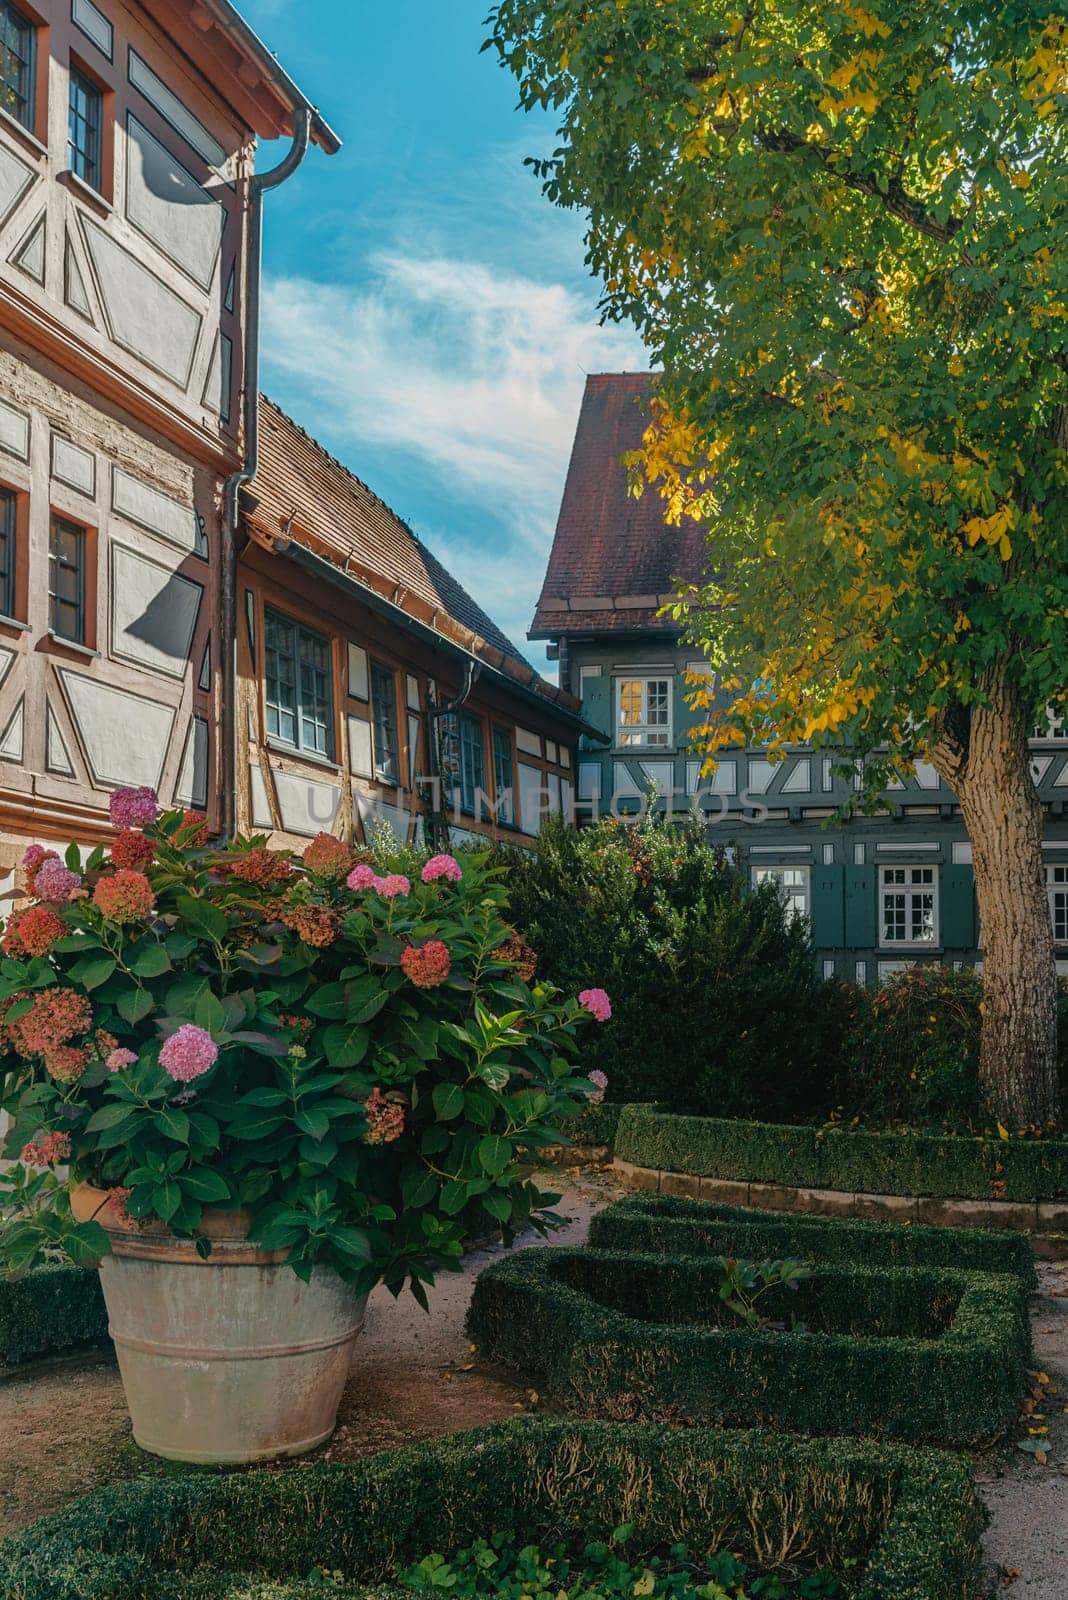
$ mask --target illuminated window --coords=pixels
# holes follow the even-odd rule
[[[638,678],[630,677],[617,680],[617,746],[628,748],[664,748],[672,745],[672,679],[662,677]]]

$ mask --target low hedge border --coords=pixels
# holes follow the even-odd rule
[[[665,1195],[632,1195],[619,1200],[592,1218],[588,1242],[594,1248],[680,1255],[725,1254],[758,1261],[792,1256],[810,1262],[902,1267],[919,1266],[1014,1274],[1028,1293],[1038,1288],[1034,1254],[1026,1234],[894,1224],[853,1219],[767,1215],[756,1210]]]
[[[1068,1210],[1068,1140],[1007,1141],[949,1136],[883,1133],[714,1119],[673,1114],[655,1106],[629,1105],[621,1109],[614,1151],[618,1159],[642,1167],[728,1179],[821,1189],[954,1199],[1003,1200],[1033,1203],[1065,1201]]]
[[[721,1426],[759,1425],[814,1435],[849,1434],[967,1446],[997,1438],[1012,1424],[1025,1391],[1030,1339],[1026,1300],[1016,1277],[923,1268],[821,1267],[794,1292],[777,1290],[761,1304],[771,1316],[802,1319],[810,1331],[751,1329],[734,1321],[718,1300],[722,1271],[712,1259],[587,1249],[532,1248],[490,1265],[477,1279],[467,1327],[482,1356],[537,1378],[564,1407],[587,1416]]]
[[[609,1147],[613,1145],[622,1105],[609,1103],[588,1104],[577,1116],[559,1120],[555,1125],[563,1137],[573,1146],[586,1147]]]
[[[97,1272],[64,1263],[45,1266],[18,1278],[0,1278],[0,1370],[80,1348],[108,1344],[108,1320]]]
[[[855,1600],[973,1600],[984,1517],[967,1462],[950,1454],[842,1441],[789,1440],[749,1431],[728,1432],[523,1418],[344,1466],[317,1465],[297,1471],[132,1480],[101,1489],[0,1544],[0,1600],[292,1600],[323,1593],[305,1580],[315,1566],[344,1573],[346,1584],[328,1591],[339,1598],[398,1593],[385,1582],[397,1563],[451,1550],[510,1524],[530,1538],[604,1538],[623,1521],[635,1523],[635,1541],[646,1549],[678,1541],[738,1549],[758,1567],[794,1561],[833,1568],[848,1560],[861,1562]]]

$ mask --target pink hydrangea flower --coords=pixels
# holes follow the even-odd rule
[[[594,1103],[599,1103],[603,1100],[608,1084],[607,1075],[599,1069],[595,1069],[587,1075],[589,1083],[594,1086],[591,1091],[587,1092],[589,1100]]]
[[[34,872],[34,892],[39,899],[57,904],[68,902],[83,883],[80,874],[69,869],[57,858],[50,857],[43,860]]]
[[[117,1073],[136,1063],[138,1058],[135,1052],[126,1048],[119,1047],[111,1051],[106,1058],[106,1066],[111,1073]]]
[[[184,1024],[166,1040],[160,1052],[160,1063],[172,1079],[181,1082],[189,1082],[205,1074],[216,1062],[219,1052],[218,1047],[206,1031],[192,1024]]]
[[[459,882],[463,876],[461,866],[454,857],[448,854],[436,854],[428,860],[422,869],[421,878],[425,884],[443,878],[451,882]]]
[[[155,789],[148,787],[120,787],[114,791],[110,798],[109,809],[111,822],[117,829],[124,830],[129,828],[149,826],[155,823],[158,817],[158,799]]]
[[[593,988],[581,992],[578,997],[579,1004],[599,1022],[605,1022],[611,1018],[612,1010],[608,995],[603,988]]]
[[[374,883],[374,887],[379,895],[388,899],[409,895],[411,888],[410,880],[405,875],[393,873],[376,879]]]
[[[378,880],[377,875],[372,867],[366,863],[359,863],[347,876],[346,883],[349,888],[355,890],[363,890],[374,886]]]

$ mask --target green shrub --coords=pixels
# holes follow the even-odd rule
[[[97,1272],[66,1264],[46,1265],[18,1278],[0,1278],[0,1369],[84,1346],[102,1345],[108,1343],[108,1321]]]
[[[125,1482],[98,1491],[0,1545],[0,1600],[312,1600],[306,1578],[317,1566],[346,1575],[339,1596],[378,1595],[399,1562],[416,1560],[433,1548],[456,1549],[511,1515],[530,1539],[604,1539],[621,1522],[635,1523],[635,1545],[651,1549],[681,1540],[699,1548],[722,1543],[763,1568],[796,1561],[831,1569],[859,1562],[858,1600],[974,1600],[983,1515],[967,1463],[943,1452],[711,1431],[527,1418],[344,1466],[317,1465],[298,1472],[203,1475]]]
[[[942,1126],[962,1130],[993,1129],[979,1077],[979,1048],[983,989],[981,976],[972,969],[956,970],[932,964],[911,967],[874,990],[846,983],[828,984],[825,999],[827,1014],[823,1031],[831,1106],[876,1127],[905,1124],[918,1127]],[[1058,980],[1058,1061],[1064,1110],[1068,1116],[1068,978]]]
[[[791,1255],[809,1262],[905,1267],[918,1266],[1014,1274],[1028,1292],[1038,1286],[1033,1253],[1028,1237],[1020,1233],[934,1227],[812,1216],[779,1216],[753,1210],[671,1196],[635,1194],[620,1200],[593,1217],[588,1240],[593,1248],[690,1256],[723,1254],[765,1260]]]
[[[581,1147],[600,1146],[611,1146],[614,1142],[621,1106],[617,1103],[590,1103],[577,1116],[556,1119],[555,1125],[570,1144]]]
[[[1029,1204],[1068,1198],[1068,1139],[1010,1139],[826,1129],[675,1115],[655,1106],[624,1106],[617,1126],[615,1156],[639,1166],[717,1178],[846,1191],[980,1200],[1005,1199]]]
[[[701,826],[672,826],[651,820],[629,826],[606,820],[581,832],[550,822],[533,852],[506,852],[511,916],[538,953],[540,975],[572,987],[603,986],[612,998],[614,1021],[584,1040],[583,1066],[607,1072],[610,1100],[660,1099],[683,1111],[784,1119],[808,1115],[828,1101],[820,1036],[826,1010],[804,924],[787,912],[770,883],[751,893],[743,875],[709,844]]]
[[[896,1439],[970,1445],[1000,1435],[1012,1423],[1025,1390],[1030,1341],[1025,1297],[1017,1278],[924,1268],[821,1267],[790,1291],[781,1288],[762,1302],[762,1310],[805,1325],[785,1331],[739,1327],[718,1300],[723,1269],[712,1259],[580,1249],[536,1248],[494,1263],[477,1278],[468,1327],[483,1356],[536,1377],[564,1406],[589,1416],[736,1426],[753,1423],[811,1434],[870,1434]]]

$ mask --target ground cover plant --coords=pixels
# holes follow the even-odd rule
[[[594,1248],[691,1256],[732,1252],[737,1256],[760,1259],[787,1252],[808,1262],[893,1266],[947,1267],[967,1271],[986,1271],[1016,1275],[1026,1291],[1038,1287],[1033,1251],[1027,1235],[1008,1231],[940,1227],[799,1215],[770,1215],[756,1210],[665,1195],[633,1194],[597,1213],[590,1222],[589,1243]]]
[[[614,1530],[609,1540],[588,1541],[574,1549],[561,1540],[550,1546],[521,1543],[511,1534],[496,1534],[448,1557],[436,1551],[396,1575],[401,1586],[421,1595],[450,1596],[458,1600],[602,1600],[726,1600],[843,1600],[852,1588],[834,1573],[791,1574],[752,1574],[747,1562],[727,1549],[695,1554],[688,1545],[676,1543],[664,1552],[632,1557],[626,1549],[635,1529],[627,1523]]]
[[[823,1573],[849,1577],[854,1600],[974,1600],[982,1515],[967,1462],[951,1455],[847,1440],[823,1441],[772,1437],[748,1430],[722,1431],[525,1418],[343,1466],[316,1465],[299,1472],[177,1476],[129,1481],[101,1489],[0,1544],[0,1600],[276,1600],[313,1600],[325,1590],[346,1597],[412,1595],[395,1576],[430,1555],[467,1549],[506,1519],[542,1550],[561,1542],[579,1551],[593,1541],[608,1545],[620,1523],[633,1524],[624,1553],[633,1566],[685,1543],[699,1560],[728,1551],[757,1576],[797,1579]]]
[[[761,1326],[743,1326],[723,1292],[724,1268],[714,1258],[635,1254],[623,1251],[536,1248],[492,1264],[478,1277],[469,1316],[470,1335],[482,1355],[531,1376],[567,1407],[585,1415],[737,1426],[753,1423],[814,1434],[865,1434],[967,1446],[999,1435],[1012,1424],[1025,1388],[1030,1339],[1025,1297],[1017,1278],[944,1269],[823,1266],[772,1289],[760,1302]]]
[[[655,1106],[624,1106],[616,1129],[615,1156],[641,1167],[727,1179],[852,1192],[1037,1203],[1068,1198],[1068,1140],[990,1138],[779,1124],[678,1115]]]
[[[113,842],[87,854],[30,848],[25,865],[32,903],[7,917],[0,961],[0,1105],[12,1117],[3,1152],[15,1163],[0,1175],[0,1257],[19,1272],[65,1252],[78,1263],[93,1262],[108,1246],[99,1224],[72,1220],[68,1191],[82,1180],[109,1194],[134,1222],[161,1224],[211,1250],[198,1230],[204,1207],[248,1208],[255,1240],[305,1276],[322,1260],[360,1292],[381,1279],[397,1293],[407,1282],[419,1299],[436,1271],[456,1265],[472,1227],[498,1227],[509,1238],[554,1200],[530,1176],[540,1151],[558,1140],[552,1117],[577,1112],[597,1087],[575,1067],[579,1034],[611,1008],[600,988],[568,999],[545,981],[524,982],[525,955],[505,915],[501,876],[480,856],[431,855],[411,877],[324,834],[298,855],[267,849],[261,837],[214,846],[199,815],[161,812],[151,790],[118,790],[112,798]],[[69,1183],[53,1177],[60,1162],[70,1167]]]

